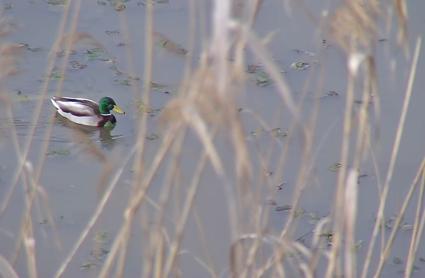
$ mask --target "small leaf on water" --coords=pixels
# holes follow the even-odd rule
[[[333,172],[336,172],[342,167],[344,166],[340,163],[338,162],[336,163],[335,163],[328,167],[329,170]]]
[[[110,59],[103,48],[94,48],[90,49],[87,49],[86,52],[87,59],[91,61],[97,60],[104,61],[110,61]]]
[[[150,133],[152,134],[148,134],[146,137],[147,140],[153,141],[159,139],[159,135],[158,135],[154,133]]]
[[[168,4],[169,2],[169,0],[152,0],[152,3],[157,4]],[[137,5],[140,6],[146,6],[147,2],[147,0],[145,0],[137,2]]]
[[[106,0],[97,0],[97,4],[102,6],[106,6],[107,4]]]
[[[154,90],[162,90],[168,87],[166,86],[168,85],[160,84],[162,83],[151,82],[151,88]]]
[[[92,262],[85,262],[87,263],[83,263],[80,267],[81,270],[88,270],[95,266],[96,266],[96,264]]]
[[[295,69],[296,70],[305,70],[309,68],[310,66],[310,64],[306,62],[294,62],[291,64],[291,68]]]
[[[398,265],[403,264],[403,260],[402,259],[398,257],[394,257],[393,259],[393,263]]]
[[[288,133],[280,128],[273,128],[271,131],[272,136],[276,138],[284,138],[288,136]]]
[[[85,68],[88,66],[85,64],[83,64],[77,61],[73,60],[74,61],[70,61],[70,65],[72,70],[80,70]]]
[[[120,31],[118,30],[106,30],[105,33],[109,36],[115,35],[119,35],[120,33]]]
[[[296,209],[296,210],[294,214],[295,217],[303,216],[305,214],[305,210],[301,208],[300,208]]]
[[[306,215],[308,216],[310,220],[315,221],[319,220],[322,218],[315,212],[310,212]]]
[[[119,83],[121,85],[127,86],[131,86],[131,81],[128,79],[123,79],[125,80],[120,80]]]
[[[272,81],[268,74],[263,69],[260,65],[253,64],[249,64],[246,71],[251,74],[254,75],[256,83],[257,86],[264,87],[269,85],[273,82]]]
[[[119,2],[115,4],[114,9],[119,12],[120,11],[124,11],[122,10],[126,9],[126,5],[124,3],[120,2]]]
[[[264,129],[260,127],[256,129],[255,130],[250,132],[250,135],[254,137],[258,136],[263,133]]]
[[[41,224],[48,224],[48,220],[47,219],[43,219],[38,223]]]
[[[59,80],[63,78],[63,77],[59,71],[53,71],[50,76],[51,79],[54,80]]]
[[[333,233],[331,232],[325,232],[319,235],[322,237],[325,237],[327,241],[328,245],[332,245],[333,235]]]
[[[282,206],[276,206],[275,211],[279,212],[282,211],[288,211],[292,209],[293,208],[289,205],[284,205]]]
[[[9,10],[13,8],[12,4],[10,3],[6,3],[3,5],[3,9],[5,10]]]
[[[271,176],[273,175],[273,171],[270,171],[266,169],[264,169],[264,172],[265,176],[268,176],[266,177]]]
[[[174,42],[169,39],[164,35],[160,33],[156,32],[154,34],[154,38],[156,45],[174,54],[180,55],[182,56],[186,55],[188,51],[182,47],[182,46],[177,43]]]
[[[265,71],[261,70],[257,70],[255,74],[256,78],[256,84],[261,87],[264,87],[270,85],[272,82],[268,75]]]
[[[48,0],[47,3],[51,5],[65,5],[67,2],[67,0]]]
[[[312,57],[316,56],[316,53],[310,51],[299,49],[294,49],[294,52],[298,53],[296,54],[304,55]]]
[[[401,228],[403,231],[409,231],[413,230],[413,225],[411,224],[403,224]]]
[[[152,117],[157,115],[161,110],[160,108],[153,108],[146,105],[141,101],[137,103],[137,105],[140,112],[145,113]]]
[[[247,72],[250,73],[254,73],[259,69],[260,69],[262,68],[258,65],[253,64],[249,64],[247,67]]]
[[[363,246],[363,242],[365,241],[362,240],[358,240],[354,246],[354,251],[356,251],[356,252]]]
[[[90,253],[92,257],[96,262],[101,261],[104,259],[106,255],[110,252],[108,246],[110,243],[109,236],[108,232],[104,231],[97,231],[94,237],[94,244],[92,249]]]
[[[42,48],[40,47],[30,47],[28,43],[20,43],[22,44],[18,44],[21,46],[27,50],[27,51],[34,52],[38,52],[42,50]]]
[[[18,95],[15,99],[17,100],[15,101],[22,102],[30,100],[28,99],[30,98],[26,95]]]
[[[285,182],[283,182],[277,186],[277,190],[282,190],[283,188],[287,183]]]
[[[327,96],[334,97],[339,96],[339,93],[335,91],[331,90],[332,91],[328,91]]]
[[[396,217],[391,217],[385,221],[384,225],[386,229],[392,229],[395,221],[396,219]]]
[[[276,206],[277,205],[276,201],[272,199],[268,199],[267,201],[266,199],[266,203],[271,206]]]
[[[96,233],[94,238],[95,242],[100,243],[104,243],[108,238],[109,237],[108,232],[104,231],[100,231],[96,232]]]
[[[45,154],[49,156],[54,155],[69,155],[70,153],[70,151],[66,149],[55,149],[57,150],[52,150],[46,153],[48,154]]]

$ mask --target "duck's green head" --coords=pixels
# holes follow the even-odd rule
[[[124,114],[123,110],[118,106],[112,98],[108,97],[103,97],[99,102],[99,111],[101,114],[108,115],[111,113],[111,110],[115,112],[120,114]]]

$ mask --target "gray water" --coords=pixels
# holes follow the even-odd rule
[[[103,170],[102,161],[87,153],[86,140],[95,145],[106,157],[119,161],[127,154],[135,143],[138,108],[129,82],[143,83],[145,8],[142,1],[127,1],[125,11],[118,12],[106,1],[83,1],[76,30],[90,34],[108,51],[91,57],[84,43],[71,55],[65,78],[62,95],[98,99],[106,95],[111,96],[127,113],[117,117],[118,125],[111,132],[76,127],[54,114],[54,110],[49,101],[45,99],[39,121],[37,121],[28,159],[36,169],[41,157],[46,157],[40,181],[48,196],[50,208],[57,230],[46,224],[45,216],[34,212],[34,229],[36,244],[38,273],[40,277],[49,277],[53,275],[87,223],[99,199],[98,183]],[[343,52],[332,42],[325,49],[321,41],[327,37],[318,30],[317,24],[296,6],[288,15],[280,1],[264,1],[254,28],[259,37],[264,37],[272,31],[277,32],[267,47],[274,60],[281,68],[291,87],[294,99],[299,100],[305,95],[303,106],[307,116],[319,101],[320,108],[317,120],[314,151],[316,161],[311,180],[304,191],[300,206],[304,211],[295,236],[308,242],[317,219],[328,215],[332,206],[337,174],[329,169],[339,158],[344,109],[347,72]],[[5,16],[10,17],[16,28],[5,40],[29,45],[18,60],[19,73],[7,79],[3,87],[13,101],[13,121],[9,120],[4,112],[0,112],[0,196],[4,196],[11,186],[18,162],[10,127],[16,128],[20,149],[25,146],[47,66],[47,56],[54,41],[63,12],[63,5],[50,5],[47,1],[2,1]],[[411,61],[406,59],[402,50],[395,44],[393,30],[388,34],[382,29],[380,35],[384,40],[377,43],[376,48],[379,88],[381,96],[381,120],[379,124],[379,137],[374,148],[379,172],[382,180],[387,170],[399,119]],[[424,103],[425,74],[424,51],[421,52],[411,100],[386,210],[386,220],[398,215],[404,197],[425,154]],[[216,271],[225,275],[228,263],[230,232],[225,193],[212,169],[207,168],[202,180],[194,208],[202,221],[208,244],[208,251]],[[151,92],[152,115],[148,120],[148,132],[152,139],[147,141],[146,163],[153,157],[160,143],[161,129],[158,122],[160,110],[173,98],[183,77],[184,58],[155,46],[153,63],[153,81],[164,86]],[[127,166],[120,180],[119,185],[90,238],[78,251],[66,272],[66,277],[95,277],[99,268],[80,269],[86,262],[90,261],[95,233],[106,233],[105,249],[122,222],[122,213],[131,192],[132,168]],[[275,128],[286,131],[290,128],[289,115],[273,85],[258,87],[253,77],[247,80],[246,89],[238,99],[241,108],[251,111]],[[358,251],[359,269],[366,252],[377,209],[378,179],[370,158],[362,164],[359,191],[359,207],[356,236],[362,243]],[[269,197],[274,203],[270,208],[270,231],[278,232],[284,225],[289,212],[274,208],[290,205],[303,147],[297,134],[292,139],[282,181],[286,184],[280,190],[274,189]],[[189,8],[185,1],[165,1],[154,6],[154,30],[188,48]],[[8,259],[13,253],[24,207],[21,180],[7,210],[0,218],[0,254]],[[397,236],[391,256],[384,270],[384,277],[399,277],[404,265],[412,230],[402,229]],[[246,112],[241,114],[248,145],[254,158],[256,151],[267,152],[272,140],[269,134],[259,131],[260,125]],[[424,21],[425,1],[407,1],[409,14],[409,46],[411,53],[417,37],[424,34]],[[202,148],[198,141],[190,136],[184,150],[185,156],[181,166],[182,184],[188,182]],[[204,256],[195,221],[191,219],[186,229],[182,248],[197,256]],[[141,271],[139,245],[143,244],[139,236],[141,232],[135,230],[126,268],[126,277],[132,277]],[[188,255],[180,258],[184,277],[206,277],[206,272]],[[335,10],[335,1],[305,1],[305,8],[318,18],[324,9]],[[422,241],[418,249],[414,277],[425,276],[425,246]],[[20,276],[26,276],[25,256],[22,250],[15,267]],[[272,174],[282,170],[275,168],[281,152],[276,152],[271,156],[267,170]],[[158,195],[162,182],[161,174],[157,175],[149,194],[154,199]],[[132,49],[135,77],[131,75],[126,56],[128,44]],[[131,41],[126,41],[121,26],[120,16],[126,16]],[[302,71],[291,69],[291,63],[299,61],[309,62],[311,67]],[[306,86],[306,81],[317,80],[319,71],[323,72],[323,87]],[[415,210],[411,205],[403,221],[406,227],[413,223]],[[197,62],[202,43],[198,39],[194,45],[193,65]],[[58,80],[52,79],[48,92],[48,97],[55,95]],[[233,161],[232,152],[222,151],[222,161]],[[56,247],[53,238],[55,233],[59,236],[63,248]],[[48,154],[39,153],[47,137],[48,143]],[[46,131],[52,120],[54,125],[50,136],[46,137]],[[169,217],[173,218],[176,213],[170,204]],[[256,62],[248,53],[248,60]],[[378,262],[375,255],[372,266]],[[146,206],[147,214],[153,209]],[[330,90],[338,94],[329,96]],[[395,62],[395,70],[389,70]],[[124,74],[118,75],[117,68]]]

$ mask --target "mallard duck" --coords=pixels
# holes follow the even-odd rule
[[[88,126],[104,127],[115,127],[116,121],[115,115],[111,114],[111,110],[120,114],[125,114],[112,98],[108,97],[104,97],[100,99],[99,104],[92,100],[83,98],[61,97],[54,96],[50,99],[52,103],[56,108],[58,113],[64,117],[75,123]]]

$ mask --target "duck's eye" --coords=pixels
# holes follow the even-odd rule
[[[108,107],[109,110],[111,110],[115,107],[114,106],[113,104],[109,104]]]

